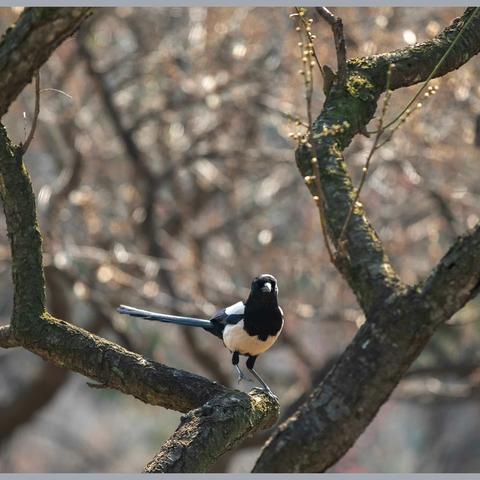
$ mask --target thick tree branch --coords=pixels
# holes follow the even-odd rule
[[[163,365],[146,359],[119,346],[63,321],[44,314],[31,329],[29,333],[20,339],[21,345],[56,365],[65,367],[93,379],[106,386],[134,396],[144,402],[183,412],[198,407],[216,395],[230,391],[224,387],[199,376]]]
[[[45,311],[44,279],[42,266],[41,239],[37,224],[34,195],[29,177],[22,160],[22,148],[11,143],[6,134],[5,128],[0,126],[0,172],[2,180],[0,187],[12,250],[12,264],[14,287],[14,308],[11,327],[13,336],[21,345],[56,365],[65,367],[94,379],[107,386],[135,396],[143,401],[184,412],[201,405],[219,393],[225,393],[227,389],[201,377],[147,361],[142,357],[65,322],[54,318]]]
[[[375,110],[376,95],[371,94],[369,103],[357,97],[352,97],[344,90],[334,86],[325,104],[324,109],[314,126],[313,138],[316,143],[316,153],[325,203],[325,213],[330,236],[335,246],[339,249],[338,240],[351,209],[351,205],[355,197],[355,190],[348,174],[342,151],[351,140],[357,131],[354,125],[358,128],[358,120],[361,116],[366,123]],[[385,252],[379,237],[366,217],[363,207],[358,201],[344,234],[346,256],[337,257],[337,266],[347,280],[366,314],[373,310],[378,303],[404,288]],[[309,149],[302,147],[297,150],[297,163],[303,176],[314,176]],[[313,196],[318,196],[316,182],[307,184]],[[344,133],[334,134],[337,125],[343,127]]]
[[[266,445],[255,467],[254,472],[298,472],[323,471],[343,456],[371,421],[380,407],[387,399],[410,365],[422,350],[437,327],[474,296],[480,286],[479,227],[456,242],[423,286],[410,288],[402,284],[389,262],[379,238],[366,218],[362,205],[357,203],[346,232],[346,256],[337,256],[337,266],[349,283],[365,312],[367,320],[332,370],[303,405],[277,429]],[[313,128],[313,142],[320,172],[320,181],[326,203],[326,218],[332,240],[338,249],[338,239],[356,194],[343,159],[343,152],[356,134],[363,130],[374,114],[379,96],[385,88],[386,75],[389,63],[395,63],[393,87],[397,88],[416,83],[427,78],[474,10],[468,8],[462,19],[456,21],[434,40],[389,54],[349,61],[345,88],[337,82],[333,84],[322,111]],[[464,32],[462,38],[436,74],[441,75],[459,67],[480,50],[480,18],[475,17]],[[309,149],[302,147],[297,150],[297,163],[303,176],[314,175]],[[319,195],[314,182],[308,182],[312,195]]]
[[[342,153],[356,134],[363,130],[375,113],[377,101],[386,86],[386,77],[390,63],[396,64],[392,72],[391,87],[396,88],[414,84],[427,78],[466,22],[475,11],[468,8],[461,18],[457,19],[436,38],[425,43],[393,52],[349,61],[346,84],[333,83],[322,112],[315,122],[313,129],[313,135],[323,191],[327,221],[331,237],[336,247],[340,233],[351,208],[355,193]],[[346,248],[348,255],[338,259],[337,266],[349,282],[366,314],[380,301],[404,288],[390,263],[377,234],[367,219],[362,205],[358,201],[346,230]],[[480,14],[477,13],[463,33],[460,40],[437,73],[442,75],[459,67],[480,51]],[[304,177],[314,175],[309,148],[302,147],[297,150],[297,164]],[[313,196],[319,196],[314,182],[308,185]]]
[[[395,296],[382,307],[372,313],[333,369],[303,405],[284,423],[279,427],[267,444],[255,467],[255,472],[292,472],[323,471],[341,458],[372,420],[380,407],[387,399],[413,361],[423,349],[437,327],[465,304],[476,292],[480,283],[480,223],[472,233],[458,239],[423,286],[411,288],[404,294]]]
[[[413,46],[369,57],[355,58],[348,61],[348,69],[365,75],[378,87],[383,91],[386,87],[387,73],[390,64],[394,64],[395,68],[391,75],[390,86],[392,90],[413,85],[426,80],[442,57],[446,52],[464,25],[475,12],[475,6],[466,9],[462,16],[454,20],[450,26],[445,29],[433,39]],[[457,43],[436,73],[434,78],[440,77],[461,67],[471,58],[480,52],[480,13],[477,12]]]
[[[20,345],[54,364],[82,374],[99,382],[102,386],[116,389],[152,404],[186,412],[220,396],[228,398],[231,407],[238,404],[244,408],[231,409],[231,421],[228,425],[241,436],[276,422],[279,405],[265,398],[259,402],[240,392],[236,392],[201,377],[149,361],[114,344],[51,316],[45,309],[45,284],[42,266],[41,238],[37,223],[35,199],[30,179],[23,163],[23,148],[10,142],[4,127],[0,125],[0,189],[11,246],[14,289],[14,306],[11,327],[0,329],[0,339],[2,346]],[[225,437],[226,445],[232,446],[241,440],[229,434]],[[242,421],[238,420],[243,413],[247,417]],[[203,465],[206,469],[209,463],[205,461]]]
[[[420,288],[420,294],[425,302],[429,303],[434,311],[438,312],[440,321],[451,316],[457,311],[469,300],[478,293],[480,286],[480,222],[472,231],[462,236],[454,243],[450,249]]]
[[[172,436],[162,447],[160,451],[156,456],[145,468],[145,472],[154,473],[207,472],[218,458],[241,443],[248,436],[259,430],[269,428],[275,423],[279,413],[279,404],[261,391],[255,390],[250,395],[242,394],[233,395],[229,394],[216,397],[199,408],[190,412],[182,417],[180,425]]]
[[[26,8],[17,21],[14,27],[8,30],[0,42],[0,117],[6,113],[10,105],[27,84],[31,81],[34,74],[49,57],[54,50],[67,38],[74,33],[86,17],[91,13],[92,8]]]
[[[7,223],[7,229],[12,251],[12,268],[14,287],[14,307],[11,325],[15,337],[19,338],[24,330],[27,334],[30,327],[44,314],[45,296],[45,284],[42,267],[41,238],[37,222],[35,200],[31,182],[23,164],[23,147],[11,144],[5,129],[0,123],[0,191]]]

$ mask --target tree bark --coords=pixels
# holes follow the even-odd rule
[[[208,472],[211,466],[225,453],[249,436],[260,430],[269,428],[274,424],[279,413],[279,403],[272,401],[264,392],[251,394],[254,390],[248,395],[226,395],[218,396],[197,409],[190,412],[182,417],[181,422],[176,431],[164,445],[156,456],[145,468],[145,473],[155,473]]]
[[[6,31],[1,40],[0,45],[0,117],[6,113],[9,107],[23,89],[31,80],[33,75],[50,56],[53,51],[67,38],[75,32],[88,15],[92,12],[91,8],[81,7],[83,8],[26,8],[20,16],[15,25]]]
[[[265,394],[249,396],[241,392],[235,391],[199,376],[150,361],[117,345],[50,315],[45,308],[45,282],[42,265],[42,243],[36,215],[35,197],[30,179],[23,161],[23,148],[11,142],[4,127],[0,123],[0,190],[11,248],[14,291],[14,307],[10,326],[0,328],[0,345],[6,348],[20,345],[55,365],[80,373],[97,381],[104,387],[114,388],[146,402],[183,412],[202,407],[202,428],[208,429],[207,413],[212,406],[204,405],[209,401],[216,407],[225,406],[225,429],[222,436],[223,452],[236,445],[250,432],[271,426],[278,417],[278,403]],[[31,47],[50,53],[68,33],[72,33],[89,11],[88,9],[28,9],[0,45],[0,58],[14,57],[34,40],[40,44]],[[20,65],[12,66],[6,61],[7,74],[16,73],[27,82],[28,72]],[[15,96],[7,87],[0,95],[0,105],[6,110]],[[49,57],[45,55],[36,59],[32,73]],[[215,410],[211,422],[218,422],[220,410]],[[198,438],[205,437],[205,433],[198,431]],[[69,28],[65,18],[70,18]],[[43,37],[37,32],[45,32]],[[208,467],[205,461],[202,468]],[[218,435],[211,440],[219,439]]]
[[[277,428],[265,446],[254,468],[254,472],[317,472],[325,470],[343,456],[373,419],[380,407],[388,398],[408,368],[430,339],[436,327],[446,320],[476,294],[480,280],[480,226],[458,239],[424,283],[411,287],[402,283],[389,261],[379,237],[368,220],[362,205],[357,203],[346,231],[346,256],[337,258],[336,265],[350,285],[366,315],[366,321],[332,370],[302,406],[286,421]],[[390,63],[396,64],[392,76],[392,88],[398,88],[418,83],[428,77],[462,27],[472,17],[461,39],[438,71],[437,77],[459,67],[480,51],[480,13],[470,7],[434,40],[390,53],[348,61],[346,84],[334,83],[313,128],[314,146],[319,168],[330,238],[337,247],[339,237],[355,196],[355,191],[342,153],[356,134],[362,131],[375,113],[378,98],[386,87],[386,76]],[[305,146],[297,149],[297,163],[302,176],[314,175],[310,152]],[[319,196],[314,182],[309,187],[312,195]]]

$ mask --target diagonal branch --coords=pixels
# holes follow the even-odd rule
[[[32,123],[30,131],[28,136],[25,141],[23,145],[23,153],[27,152],[30,145],[34,137],[38,121],[38,117],[40,112],[40,75],[38,70],[35,74],[35,105]]]
[[[11,143],[3,126],[0,126],[0,156],[1,192],[11,246],[14,289],[14,307],[10,332],[20,345],[56,365],[65,367],[94,379],[107,386],[132,395],[146,402],[185,412],[199,406],[212,397],[228,390],[201,377],[151,362],[116,345],[75,326],[54,318],[45,311],[45,287],[42,264],[41,239],[37,224],[34,194],[30,180],[22,160],[22,147]],[[12,342],[7,337],[6,344]]]
[[[240,394],[233,396],[229,394],[218,396],[197,409],[190,412],[182,417],[180,425],[172,436],[162,447],[160,451],[155,457],[145,468],[145,473],[156,473],[207,472],[212,465],[224,454],[244,441],[245,437],[263,429],[270,428],[275,422],[279,413],[279,402],[274,402],[261,391],[253,390],[250,395]]]
[[[254,468],[254,472],[316,472],[325,470],[343,456],[370,422],[439,325],[444,322],[478,292],[480,283],[480,226],[456,242],[423,285],[410,288],[402,284],[389,262],[379,238],[366,217],[362,205],[358,203],[355,207],[346,232],[348,256],[337,257],[336,266],[346,278],[365,312],[367,320],[329,374],[290,418],[277,428],[267,443]],[[338,240],[356,195],[342,153],[356,134],[363,130],[374,114],[378,98],[383,91],[390,62],[397,66],[392,73],[393,89],[413,84],[428,77],[467,21],[471,20],[460,40],[437,73],[442,75],[460,66],[480,51],[480,16],[470,17],[477,10],[467,9],[462,18],[457,20],[433,41],[388,54],[349,61],[346,87],[334,83],[314,127],[313,136],[320,174],[320,182],[326,202],[326,218],[333,243],[338,247]],[[301,146],[297,151],[297,163],[303,176],[311,176],[313,172],[309,149]],[[313,196],[318,196],[316,182],[306,182]]]
[[[337,60],[338,79],[340,84],[344,86],[347,73],[347,56],[344,33],[343,30],[343,23],[341,18],[334,15],[330,10],[325,7],[316,7],[317,12],[331,27],[334,38]]]
[[[325,212],[330,235],[337,248],[342,228],[352,208],[352,203],[355,197],[355,191],[342,153],[357,133],[362,132],[375,113],[378,99],[386,87],[387,73],[392,62],[396,66],[391,72],[390,84],[392,89],[414,84],[427,78],[453,42],[467,21],[470,21],[462,36],[437,72],[437,76],[458,68],[480,51],[480,12],[469,8],[460,19],[456,20],[433,40],[390,53],[351,60],[347,63],[348,74],[345,86],[334,83],[326,100],[323,110],[315,122],[312,135],[318,164],[325,203]],[[404,289],[385,252],[377,234],[367,218],[361,202],[357,202],[345,233],[347,255],[337,258],[337,266],[347,280],[367,315],[382,300]],[[301,146],[296,153],[298,167],[304,177],[311,177],[314,173],[309,149]],[[320,196],[315,181],[307,184],[313,196]]]
[[[480,222],[472,231],[458,238],[430,275],[420,287],[420,294],[424,301],[430,304],[439,314],[440,322],[450,317],[478,293],[480,286]]]
[[[54,50],[67,38],[75,32],[88,15],[92,12],[91,8],[81,7],[83,8],[26,8],[17,21],[14,27],[8,30],[1,40],[0,45],[0,117],[6,113],[10,105],[27,84],[31,81],[35,71],[46,61]]]
[[[342,457],[372,420],[380,407],[388,398],[413,361],[423,349],[439,325],[447,320],[477,293],[480,285],[480,223],[472,232],[458,239],[423,285],[412,288],[404,294],[397,296],[370,316],[329,374],[314,390],[305,403],[285,422],[274,432],[257,462],[254,472],[307,472],[324,471]]]
[[[458,42],[450,52],[445,60],[436,72],[433,78],[441,77],[461,67],[471,58],[480,52],[480,12],[473,7],[466,9],[463,15],[457,18],[435,38],[416,45],[369,57],[355,58],[348,61],[348,69],[356,71],[360,74],[364,74],[384,92],[386,85],[388,68],[390,64],[395,64],[395,68],[392,72],[390,88],[393,90],[417,84],[426,80],[434,69],[471,16],[474,15]]]

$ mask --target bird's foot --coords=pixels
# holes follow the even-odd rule
[[[237,383],[239,384],[243,381],[250,382],[248,383],[253,383],[254,381],[253,379],[249,377],[242,373],[238,375],[237,379]]]
[[[270,388],[256,387],[252,389],[252,392],[259,393],[264,393],[266,394],[274,400],[278,402],[278,397],[273,392]]]
[[[238,375],[237,379],[237,383],[240,384],[242,380],[252,383],[253,381],[252,379],[244,374],[237,365],[235,365]]]

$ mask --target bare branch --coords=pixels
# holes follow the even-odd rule
[[[253,390],[249,395],[243,394],[218,396],[201,407],[188,413],[182,417],[180,425],[172,436],[162,447],[160,451],[155,457],[145,468],[145,473],[152,473],[207,472],[217,459],[243,441],[246,436],[270,427],[275,423],[279,413],[279,403],[261,391]]]
[[[23,145],[23,154],[27,151],[30,145],[30,144],[34,137],[37,125],[38,118],[40,111],[40,76],[39,71],[36,71],[34,75],[35,77],[35,105],[33,117],[32,122],[31,129],[28,136]]]
[[[367,219],[362,205],[355,205],[346,232],[348,257],[337,262],[337,266],[348,281],[366,314],[367,320],[334,367],[301,407],[284,423],[276,429],[256,463],[254,472],[317,472],[325,470],[345,454],[372,419],[431,337],[437,327],[475,295],[480,287],[480,226],[457,241],[424,284],[409,288],[402,283],[390,264],[377,235]],[[326,215],[332,239],[337,242],[356,195],[342,153],[357,133],[361,132],[374,114],[379,96],[385,90],[389,64],[396,64],[392,76],[392,89],[416,83],[429,76],[467,21],[471,21],[462,38],[437,73],[441,75],[460,66],[480,51],[480,16],[470,19],[473,9],[467,9],[463,17],[457,20],[434,40],[399,51],[366,59],[354,59],[348,62],[348,76],[346,86],[333,85],[320,115],[316,121],[313,137],[326,201]],[[303,177],[312,174],[310,151],[301,146],[297,151],[297,163]],[[308,184],[312,195],[318,195],[315,184]]]
[[[420,294],[424,300],[429,303],[439,316],[439,322],[447,319],[457,311],[469,300],[475,296],[480,288],[480,222],[472,231],[458,238],[421,287]]]
[[[75,32],[88,15],[92,12],[92,8],[42,8],[34,7],[25,9],[17,21],[14,27],[8,30],[1,40],[0,47],[0,117],[6,113],[10,105],[29,82],[34,74],[49,57],[54,50],[67,38]]]
[[[336,52],[339,84],[344,85],[347,77],[347,57],[344,33],[343,30],[343,23],[341,18],[334,15],[325,7],[316,7],[317,12],[330,26],[333,33]]]
[[[369,78],[383,91],[385,90],[388,70],[390,64],[395,64],[395,68],[392,72],[391,89],[393,90],[424,82],[430,75],[467,21],[474,15],[459,41],[436,72],[433,78],[441,77],[450,72],[459,68],[480,51],[480,12],[475,10],[475,6],[466,9],[463,15],[455,19],[450,26],[446,28],[437,36],[431,40],[390,52],[369,57],[355,58],[347,61],[347,68],[358,72],[368,74]]]

